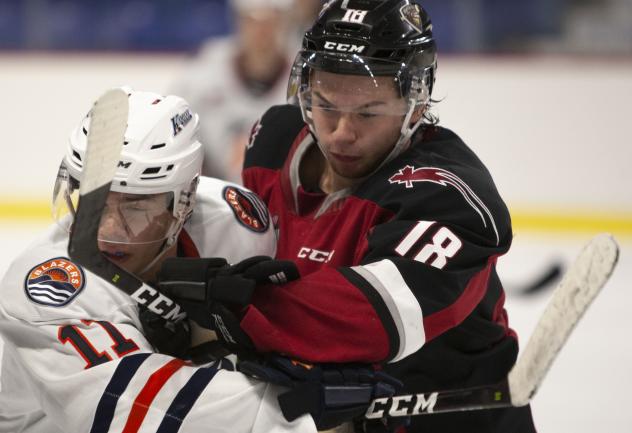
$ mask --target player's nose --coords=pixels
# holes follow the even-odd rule
[[[126,231],[120,215],[118,212],[110,210],[106,207],[103,211],[99,226],[98,235],[99,239],[108,241],[115,241],[125,237]]]
[[[335,144],[343,145],[353,143],[357,139],[358,135],[358,131],[356,125],[354,124],[353,117],[352,113],[342,113],[337,119],[335,127],[332,133],[332,139]]]

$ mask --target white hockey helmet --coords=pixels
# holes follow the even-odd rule
[[[110,190],[117,192],[138,195],[166,194],[170,199],[169,207],[173,216],[172,222],[159,239],[147,239],[146,243],[167,240],[168,245],[172,244],[193,207],[198,180],[201,170],[203,155],[202,145],[197,138],[199,119],[197,114],[192,112],[185,100],[176,96],[164,96],[151,92],[135,91],[125,87],[129,97],[129,115],[123,150]],[[89,112],[70,135],[66,154],[61,164],[53,194],[53,211],[55,219],[66,229],[70,230],[78,199],[78,192],[91,117]],[[144,231],[142,224],[150,224],[153,220],[149,214],[144,218],[137,218],[136,227],[131,227],[132,231]],[[107,242],[130,243],[129,239],[99,239]]]

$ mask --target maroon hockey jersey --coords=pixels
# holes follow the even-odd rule
[[[518,349],[515,333],[509,328],[504,305],[504,293],[495,268],[497,258],[508,251],[512,237],[510,217],[487,169],[470,149],[452,131],[435,126],[421,127],[407,150],[352,189],[329,194],[304,189],[298,173],[302,156],[315,143],[296,106],[271,107],[254,127],[246,155],[243,176],[244,185],[258,194],[267,204],[279,234],[276,258],[296,261],[302,278],[288,284],[261,287],[240,323],[259,350],[281,352],[308,361],[335,362],[353,361],[386,363],[386,370],[402,379],[409,393],[493,383],[504,378],[515,361]],[[440,415],[425,421],[445,427]],[[528,409],[524,414],[527,424],[532,428]],[[477,428],[475,418],[471,431],[492,431]]]

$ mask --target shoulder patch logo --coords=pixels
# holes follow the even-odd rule
[[[264,232],[268,229],[270,221],[268,211],[266,206],[256,194],[231,186],[224,187],[223,196],[224,200],[229,204],[238,222],[247,228],[255,232]]]
[[[410,165],[406,165],[405,167],[399,170],[396,174],[389,178],[389,183],[394,184],[404,184],[407,189],[413,188],[415,182],[431,182],[440,184],[445,186],[448,172],[446,170],[430,167],[424,167],[416,168]]]
[[[408,189],[413,188],[415,182],[428,182],[438,184],[442,186],[450,186],[457,190],[480,217],[484,227],[492,226],[498,244],[499,236],[493,216],[485,204],[463,180],[451,172],[440,168],[430,167],[424,167],[416,168],[410,165],[406,165],[395,174],[388,179],[389,183],[394,184],[402,184]]]
[[[68,259],[63,257],[51,259],[37,265],[30,270],[25,279],[25,291],[28,298],[33,302],[42,305],[60,307],[68,304],[77,296],[81,293],[85,285],[85,275],[81,267]]]

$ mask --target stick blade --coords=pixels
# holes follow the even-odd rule
[[[618,261],[619,248],[612,235],[602,234],[592,239],[583,249],[570,267],[557,287],[518,361],[507,377],[513,406],[523,406],[529,403],[549,369],[556,356],[567,340],[570,334],[589,306],[609,279]]]
[[[80,197],[106,184],[110,183],[115,174],[124,141],[124,135],[127,127],[128,111],[128,95],[121,89],[111,89],[103,94],[95,103],[91,111],[91,117],[87,139],[88,141],[80,186]]]

